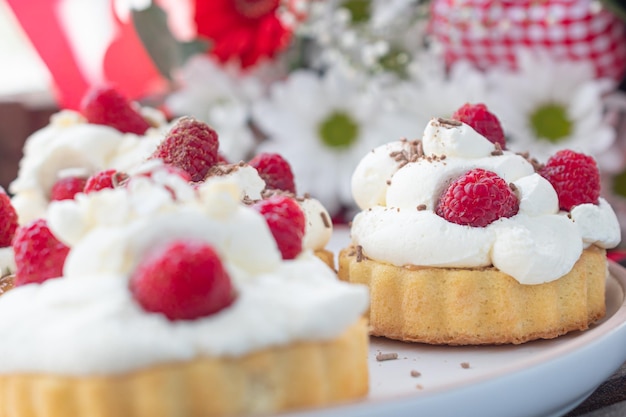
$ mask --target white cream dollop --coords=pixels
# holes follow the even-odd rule
[[[572,209],[571,220],[566,213],[559,213],[557,194],[549,182],[535,172],[533,165],[522,156],[506,151],[500,152],[493,144],[466,125],[432,119],[426,128],[421,143],[425,155],[400,165],[391,153],[398,149],[408,149],[405,141],[384,145],[365,155],[355,170],[352,180],[353,194],[362,211],[353,220],[351,234],[353,243],[362,247],[365,254],[370,258],[399,266],[412,265],[443,267],[480,267],[493,265],[524,284],[536,284],[555,280],[569,272],[585,247],[594,244],[606,248],[615,247],[620,239],[620,232],[614,212],[602,198],[599,205],[584,204]],[[518,214],[509,218],[502,218],[483,228],[454,224],[436,215],[435,211],[440,195],[454,179],[475,167],[495,172],[508,183],[513,185],[520,202]]]

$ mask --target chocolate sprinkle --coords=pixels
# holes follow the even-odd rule
[[[404,143],[409,145],[407,150],[406,146],[402,151],[394,151],[389,154],[391,158],[399,164],[398,169],[402,168],[402,167],[411,162],[415,162],[424,156],[423,148],[421,140],[410,141],[403,139]]]
[[[411,370],[410,374],[412,378],[413,377],[420,377],[421,375],[421,373],[419,371],[415,370]]]
[[[356,248],[356,261],[359,262],[363,261],[364,257],[362,249],[362,246],[358,245]]]
[[[462,122],[456,120],[438,117],[436,120],[441,126],[446,127],[455,127],[462,126]]]
[[[385,353],[381,352],[379,352],[376,356],[376,360],[379,361],[395,360],[398,358],[398,354],[394,352]]]
[[[494,143],[495,150],[491,152],[491,155],[494,156],[498,156],[503,155],[503,151],[501,145],[498,143]]]
[[[425,204],[421,204],[416,207],[418,211],[422,211],[427,209],[427,206]]]
[[[320,212],[320,217],[322,218],[322,222],[323,222],[325,228],[330,228],[331,226],[331,224],[325,212]]]
[[[460,364],[463,369],[468,369],[470,368],[470,364],[467,362],[463,362]]]

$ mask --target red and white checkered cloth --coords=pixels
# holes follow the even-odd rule
[[[433,0],[431,4],[430,32],[443,47],[445,56],[449,63],[459,60],[468,60],[481,69],[487,69],[493,66],[515,67],[516,51],[521,47],[546,53],[555,58],[579,61],[590,61],[595,67],[597,76],[621,80],[626,70],[626,24],[609,12],[599,7],[597,2],[589,0]]]

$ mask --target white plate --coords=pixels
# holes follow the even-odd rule
[[[516,346],[452,347],[405,343],[372,337],[369,357],[370,391],[368,398],[362,401],[337,407],[293,414],[299,417],[430,416],[465,416],[502,417],[559,416],[574,408],[588,396],[626,361],[626,269],[612,262],[609,267],[610,275],[607,281],[607,313],[604,319],[585,332],[575,332],[555,339],[531,342]],[[396,352],[399,359],[379,362],[375,359],[378,352]],[[420,377],[411,376],[411,370],[419,371]],[[468,369],[461,364],[470,364]]]

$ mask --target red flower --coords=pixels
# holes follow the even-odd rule
[[[272,58],[278,52],[286,48],[291,39],[292,31],[281,22],[276,14],[281,0],[195,0],[195,12],[194,19],[197,26],[197,33],[208,38],[212,44],[210,53],[223,62],[238,60],[243,69],[252,66],[262,58]]]

